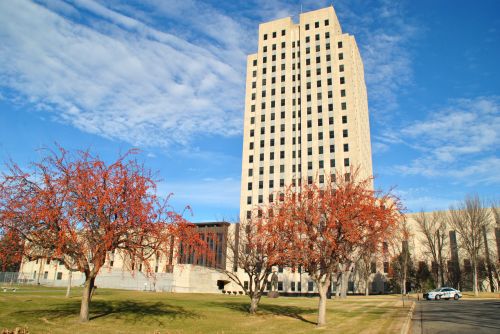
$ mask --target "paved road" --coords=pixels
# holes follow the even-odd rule
[[[417,302],[412,321],[413,334],[462,333],[472,333],[476,334],[489,333],[500,334],[500,300],[462,300],[458,301],[450,300],[442,300],[438,301],[421,301]]]

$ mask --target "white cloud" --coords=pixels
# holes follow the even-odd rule
[[[482,183],[490,184],[500,182],[500,157],[498,157],[498,147],[500,147],[500,99],[496,97],[479,97],[472,99],[464,99],[452,100],[447,107],[432,111],[428,119],[416,122],[405,127],[400,131],[399,136],[407,142],[412,142],[410,146],[420,152],[420,156],[407,165],[396,166],[397,171],[412,175],[421,175],[431,177],[447,176],[471,185]]]
[[[92,1],[80,1],[74,6],[81,6],[98,17],[83,24],[57,14],[40,5],[24,1],[0,2],[0,34],[2,38],[0,57],[0,84],[23,94],[27,100],[41,108],[52,111],[56,119],[70,124],[84,131],[115,139],[120,139],[136,145],[155,145],[186,144],[194,136],[201,134],[231,136],[241,133],[243,92],[241,64],[222,61],[224,57],[201,45],[196,45],[171,34],[154,29],[132,18],[120,14]]]
[[[438,196],[435,194],[430,194],[428,190],[424,188],[409,188],[404,190],[402,189],[398,189],[393,193],[400,198],[406,207],[408,212],[418,212],[422,210],[425,212],[439,210],[444,210],[448,209],[451,205],[456,204],[458,200],[445,195],[443,196]]]

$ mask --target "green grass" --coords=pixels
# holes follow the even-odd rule
[[[245,296],[233,296],[206,294],[181,294],[142,292],[105,289],[98,289],[90,308],[91,321],[85,324],[78,323],[81,289],[74,289],[71,298],[67,299],[63,289],[36,287],[22,287],[16,292],[0,292],[0,328],[28,327],[30,333],[202,333],[309,333],[313,332],[332,333],[394,333],[399,332],[409,308],[408,302],[403,309],[400,298],[395,296],[349,297],[345,300],[327,300],[327,327],[320,329],[315,329],[317,298],[303,298],[281,297],[276,299],[262,298],[257,316],[247,314],[249,299]]]

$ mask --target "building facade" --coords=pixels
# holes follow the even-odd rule
[[[357,166],[361,177],[372,176],[372,164],[368,107],[363,65],[354,36],[343,33],[333,7],[300,14],[299,22],[295,24],[290,17],[261,24],[259,30],[257,52],[248,56],[247,63],[240,207],[240,217],[242,221],[251,217],[253,208],[273,201],[279,189],[292,184],[299,184],[305,180],[323,183],[337,172],[343,173],[352,166]]]

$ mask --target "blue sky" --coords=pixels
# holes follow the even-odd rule
[[[23,165],[39,158],[38,148],[50,146],[56,142],[69,149],[90,148],[109,161],[132,147],[139,147],[146,165],[159,172],[161,194],[175,193],[171,204],[179,210],[189,204],[193,209],[192,221],[233,219],[238,215],[243,118],[245,58],[256,50],[258,23],[289,16],[297,17],[301,7],[307,11],[329,6],[332,1],[171,1],[157,0],[129,1],[55,0],[33,1],[0,1],[0,160],[12,159]],[[355,35],[364,61],[370,108],[374,170],[377,187],[387,190],[393,186],[410,211],[444,209],[469,193],[477,193],[488,199],[498,198],[500,186],[500,19],[500,2],[495,0],[469,1],[427,1],[342,0],[333,2],[344,32]]]

